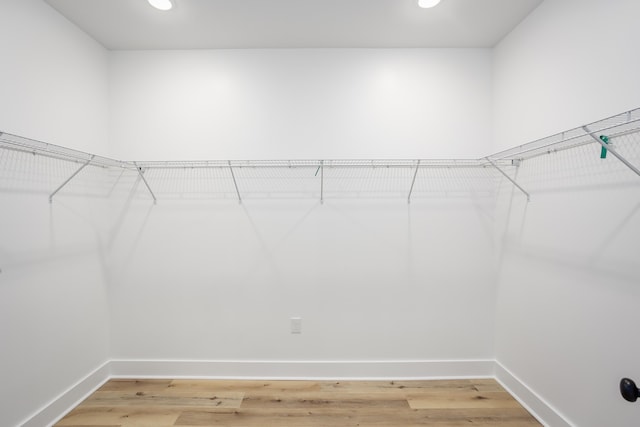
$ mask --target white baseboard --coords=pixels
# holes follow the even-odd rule
[[[458,360],[442,361],[420,360],[396,361],[221,361],[159,360],[111,360],[112,378],[195,378],[285,380],[297,379],[318,380],[385,380],[389,379],[400,380],[467,378],[490,378],[494,376],[494,360]]]
[[[201,361],[179,360],[111,360],[96,369],[37,412],[23,423],[22,427],[37,427],[53,425],[83,400],[111,378],[181,378],[226,379],[295,380],[418,380],[480,378],[494,378],[543,424],[552,427],[573,427],[570,423],[556,410],[498,362],[493,360],[436,360],[376,361]]]
[[[21,424],[22,427],[35,427],[50,426],[54,424],[81,402],[110,379],[109,360],[76,383],[50,402]]]
[[[554,427],[572,427],[573,425],[567,420],[552,406],[536,393],[527,386],[499,362],[495,360],[495,378],[511,395],[545,426]]]

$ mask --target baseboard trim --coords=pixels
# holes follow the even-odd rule
[[[107,361],[55,398],[22,423],[19,425],[23,427],[35,427],[50,426],[56,423],[75,407],[110,379],[110,361]]]
[[[193,360],[111,360],[111,373],[113,378],[198,378],[221,379],[295,380],[385,380],[390,379],[397,380],[473,378],[492,378],[494,374],[494,360],[447,360],[355,361],[237,361],[215,360],[211,361]]]
[[[557,410],[527,386],[498,361],[488,360],[417,360],[383,361],[237,361],[215,360],[113,360],[106,362],[50,402],[20,425],[24,427],[51,426],[111,378],[168,378],[266,380],[416,380],[494,378],[535,417],[545,426],[562,427],[574,427]]]
[[[556,409],[530,388],[510,371],[499,362],[495,360],[495,379],[522,405],[537,419],[545,426],[558,427],[573,427],[573,425],[565,418]]]

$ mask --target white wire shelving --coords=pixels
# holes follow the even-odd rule
[[[153,200],[206,195],[215,198],[234,198],[241,202],[246,198],[282,197],[289,198],[312,197],[323,201],[328,198],[347,198],[380,197],[410,200],[442,194],[493,196],[500,181],[505,179],[529,198],[529,192],[517,182],[515,171],[524,162],[540,156],[593,145],[605,155],[609,153],[639,176],[640,172],[635,164],[636,158],[619,150],[618,141],[640,147],[640,109],[635,109],[603,120],[478,159],[334,160],[206,160],[184,161],[122,161],[0,132],[0,189],[26,189],[33,191],[48,192],[50,201],[60,192],[69,192],[78,175],[89,181],[82,190],[74,190],[79,194],[95,193],[108,196],[113,190],[113,176],[118,183],[124,175],[142,182]]]
[[[80,151],[19,136],[7,133],[0,132],[0,147],[4,150],[26,153],[69,162],[82,163],[90,162],[92,166],[106,167],[113,167],[134,168],[132,162],[125,162]]]
[[[640,132],[640,108],[632,110],[586,125],[582,126],[503,151],[494,154],[488,157],[495,160],[506,160],[523,161],[547,154],[551,154],[588,145],[602,145],[603,141],[598,137],[605,135],[612,142],[619,138]],[[616,148],[609,147],[609,151],[613,152]]]

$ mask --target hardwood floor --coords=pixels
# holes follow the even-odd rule
[[[111,380],[61,420],[56,426],[131,427],[208,426],[243,427],[306,427],[310,426],[335,427],[476,426],[510,427],[521,426],[540,426],[538,422],[494,380],[412,381],[379,382],[367,381],[348,381],[330,382],[308,381],[231,381],[197,380]]]

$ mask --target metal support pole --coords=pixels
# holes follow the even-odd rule
[[[320,163],[321,181],[321,198],[320,200],[322,205],[324,201],[324,162],[322,159]]]
[[[123,167],[118,177],[115,181],[110,190],[107,196],[108,197],[110,197],[118,184],[126,169]]]
[[[91,155],[89,160],[85,163],[77,170],[66,180],[52,193],[50,194],[49,198],[49,202],[52,203],[52,200],[55,195],[64,187],[76,176],[87,166],[89,165],[95,156]]]
[[[134,164],[140,176],[151,195],[155,205],[157,202],[157,200],[155,195],[151,189],[147,181],[144,176],[144,172],[141,167],[139,167],[134,161]]]
[[[623,163],[630,169],[638,175],[640,176],[640,170],[633,165],[629,162],[609,144],[607,144],[590,131],[587,126],[581,127],[597,142],[601,145],[608,151],[617,158]]]
[[[530,201],[530,194],[526,191],[514,180],[506,173],[492,160],[488,157],[486,157],[486,160],[496,169],[504,176],[516,187],[523,193],[527,196],[527,201]]]
[[[410,189],[408,196],[408,201],[409,205],[411,201],[411,197],[412,193],[415,183],[420,164],[420,160],[418,160],[417,163]]]
[[[235,188],[238,198],[240,205],[242,202],[242,201],[238,186],[236,180],[231,163],[231,161],[228,161],[229,167],[232,177]]]

